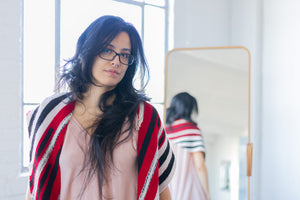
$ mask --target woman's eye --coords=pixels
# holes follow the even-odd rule
[[[113,51],[107,48],[105,49],[104,49],[102,53],[107,54],[109,54]]]
[[[126,58],[124,59],[128,59],[130,55],[128,54],[123,53],[122,55],[121,53],[121,57]]]

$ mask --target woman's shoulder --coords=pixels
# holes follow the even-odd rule
[[[183,127],[187,129],[193,129],[201,131],[200,130],[200,129],[196,124],[185,119],[180,118],[180,119],[175,120],[171,125],[168,126],[171,127]]]
[[[34,109],[30,111],[26,114],[28,119],[32,118],[30,117],[34,112],[38,112],[39,113],[43,110],[49,105],[51,105],[51,107],[54,107],[60,103],[64,101],[66,105],[69,101],[69,93],[65,92],[61,92],[63,93],[56,93],[49,96],[43,99]]]
[[[139,107],[138,112],[141,112],[146,115],[153,114],[154,114],[158,115],[158,111],[157,110],[150,102],[144,101],[142,102],[141,102]]]
[[[40,104],[42,105],[46,105],[53,101],[60,102],[67,99],[70,95],[70,93],[66,92],[63,92],[59,93],[55,93],[43,99]]]
[[[143,120],[150,121],[156,119],[160,116],[159,115],[155,107],[150,103],[146,101],[142,101],[144,102],[141,102],[138,108],[137,113],[139,124],[138,128],[140,126]]]

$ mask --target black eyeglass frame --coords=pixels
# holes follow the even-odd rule
[[[135,59],[133,55],[129,54],[126,54],[129,56],[128,61],[128,63],[127,64],[122,62],[121,59],[121,58],[120,56],[125,53],[118,53],[112,49],[108,49],[111,51],[115,53],[115,54],[111,59],[103,58],[101,55],[102,52],[99,53],[98,56],[103,59],[109,61],[113,61],[117,55],[119,57],[119,61],[123,64],[125,65],[129,65],[133,64],[133,63]]]

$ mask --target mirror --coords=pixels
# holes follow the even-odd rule
[[[249,179],[251,174],[252,148],[250,141],[249,121],[250,117],[250,91],[249,87],[250,67],[250,55],[248,50],[243,47],[214,47],[210,48],[187,48],[175,49],[167,53],[166,61],[165,82],[164,122],[166,118],[166,108],[168,108],[171,100],[174,95],[180,92],[188,92],[197,99],[199,112],[197,119],[198,126],[201,130],[206,150],[206,155],[205,160],[207,168],[210,194],[212,200],[222,200],[226,199],[235,200],[243,200],[250,199],[249,194]]]

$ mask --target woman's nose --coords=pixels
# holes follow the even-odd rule
[[[120,64],[120,60],[119,55],[116,55],[112,61],[111,60],[113,67],[118,68]]]

